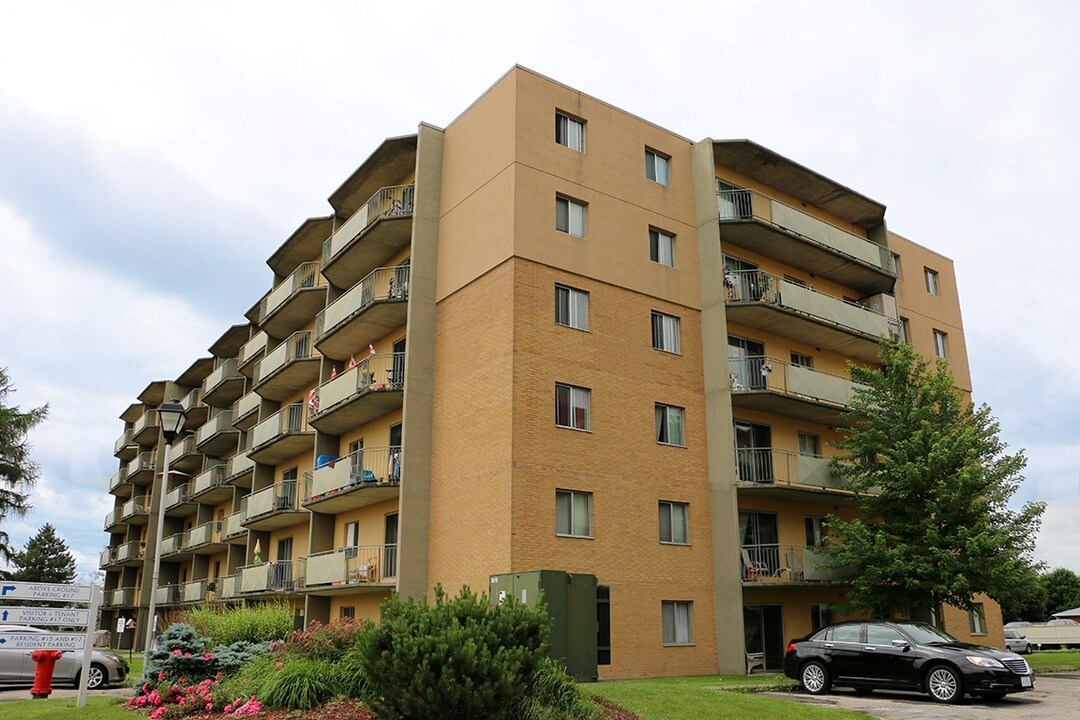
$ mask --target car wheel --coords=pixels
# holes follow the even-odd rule
[[[107,681],[108,674],[106,668],[98,663],[92,663],[90,667],[87,684],[87,689],[98,689],[104,687]],[[81,672],[75,676],[75,683],[78,687],[81,681]]]
[[[926,678],[927,691],[934,700],[945,703],[959,703],[963,697],[964,692],[962,679],[958,671],[947,665],[937,665],[932,668]]]
[[[804,665],[800,673],[800,683],[807,692],[813,695],[819,695],[827,693],[831,686],[831,682],[828,671],[823,664],[817,661],[810,661]]]

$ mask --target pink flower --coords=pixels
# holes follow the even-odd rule
[[[209,712],[210,711],[212,711],[213,707],[213,706],[212,702],[207,702],[205,705],[205,710]]]
[[[165,675],[164,671],[159,671],[158,676],[158,680],[160,681],[165,679]]]
[[[276,669],[280,669],[279,670],[283,668],[283,662],[279,661],[275,663],[275,665]]]
[[[180,656],[181,654],[181,650],[179,649],[174,649],[171,654],[174,656]]]
[[[211,653],[207,652],[208,653],[204,653],[203,658],[207,661],[211,661],[213,657]]]

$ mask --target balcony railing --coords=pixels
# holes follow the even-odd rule
[[[248,531],[242,524],[245,518],[245,511],[241,510],[225,517],[222,521],[221,538],[226,540],[246,534]]]
[[[253,413],[257,413],[260,407],[262,397],[254,391],[251,391],[242,396],[238,401],[236,407],[236,422],[239,422]],[[245,425],[250,424],[250,420]]]
[[[126,483],[127,470],[126,466],[121,469],[111,477],[109,487],[110,492],[114,492],[117,488]]]
[[[240,593],[249,593],[283,591],[289,591],[294,590],[292,561],[276,561],[240,567]]]
[[[222,432],[236,432],[233,426],[235,415],[234,410],[223,410],[207,420],[199,429],[197,433],[197,445],[201,445],[215,435]]]
[[[107,548],[99,553],[99,561],[98,568],[105,567],[115,562],[115,556],[116,548]]]
[[[245,520],[249,522],[255,518],[280,512],[293,511],[297,509],[297,480],[287,480],[255,492],[247,497],[247,515]]]
[[[743,392],[766,391],[816,400],[844,407],[849,406],[854,392],[862,386],[845,377],[818,371],[808,367],[793,365],[781,359],[762,356],[729,356],[729,366],[732,392]]]
[[[362,584],[373,584],[391,582],[396,578],[397,560],[397,544],[379,545],[343,547],[302,557],[297,564],[297,577],[302,589],[308,589],[332,586]]]
[[[132,429],[129,428],[124,430],[122,434],[117,439],[114,444],[114,454],[118,455],[128,446],[134,444],[132,437]]]
[[[207,593],[208,580],[204,579],[190,581],[182,584],[179,590],[180,602],[185,603],[193,603],[206,601]]]
[[[203,385],[203,396],[212,395],[215,390],[221,385],[229,380],[242,379],[242,375],[239,372],[236,358],[229,358],[222,361],[206,378]]]
[[[742,557],[743,561],[742,578],[744,582],[829,583],[841,582],[852,573],[849,568],[825,568],[825,564],[832,560],[824,548],[781,544],[742,545]]]
[[[404,301],[408,299],[410,267],[406,266],[385,267],[375,269],[344,294],[328,306],[316,316],[316,336],[321,338],[333,332],[343,323],[378,302]]]
[[[140,514],[148,514],[150,503],[150,497],[143,495],[125,502],[121,509],[121,519],[126,520]]]
[[[403,390],[405,375],[405,353],[385,353],[384,354],[368,355],[353,368],[347,370],[337,377],[328,381],[319,387],[317,408],[319,412],[326,412],[345,400],[371,392]],[[318,413],[308,413],[314,416]]]
[[[117,507],[110,511],[106,516],[104,522],[104,527],[106,531],[120,522],[123,508],[121,507]]]
[[[402,185],[404,186],[385,187],[376,192],[370,199],[323,243],[322,261],[324,265],[360,235],[367,227],[380,218],[412,216],[413,210],[415,185]]]
[[[363,486],[375,486],[381,484],[395,484],[400,482],[403,453],[401,447],[362,448],[344,457],[335,460],[305,474],[305,483],[303,495],[305,503]]]
[[[145,543],[138,541],[131,541],[121,545],[114,549],[113,562],[125,562],[131,560],[139,560],[145,557]]]
[[[245,369],[249,364],[263,356],[267,348],[268,340],[267,334],[263,331],[259,331],[249,340],[245,343],[241,349],[239,359],[238,366]]]
[[[238,587],[239,583],[238,575],[234,575],[224,576],[218,580],[218,595],[223,601],[237,597],[239,593]]]
[[[294,403],[283,408],[255,426],[252,432],[252,447],[256,448],[271,441],[280,436],[290,434],[308,432],[307,412],[304,403]]]
[[[153,472],[156,468],[156,457],[153,452],[147,451],[139,454],[129,462],[126,468],[126,475],[129,481],[134,481],[139,473],[144,472]]]
[[[163,538],[161,546],[161,555],[167,555],[174,554],[182,551],[184,547],[185,537],[185,533],[179,533]]]
[[[164,499],[166,510],[188,502],[190,488],[190,484],[183,484],[174,488],[165,494]]]
[[[254,378],[256,383],[262,382],[288,363],[294,360],[312,358],[312,341],[311,332],[307,331],[295,332],[257,363]]]
[[[148,409],[144,413],[134,424],[132,432],[133,436],[139,439],[141,444],[151,444],[157,437],[157,429],[159,428],[158,411],[155,409]]]
[[[180,400],[180,404],[186,412],[191,410],[197,406],[203,404],[202,397],[202,389],[200,386],[199,388],[195,388],[188,393]]]
[[[326,284],[320,272],[320,262],[309,262],[302,264],[280,283],[261,301],[260,314],[260,320],[264,321],[271,314],[280,307],[292,296],[303,289],[319,287]]]
[[[228,459],[226,466],[226,478],[231,479],[251,470],[254,466],[254,461],[249,458],[245,451]]]
[[[186,541],[184,545],[185,549],[192,549],[211,544],[219,540],[221,527],[221,523],[217,521],[212,521],[192,528],[188,531]]]
[[[176,584],[171,584],[156,588],[155,596],[155,600],[158,605],[175,605],[180,603],[180,586]]]
[[[771,448],[737,448],[736,453],[736,465],[739,482],[760,485],[778,485],[842,490],[846,489],[844,484],[830,473],[829,459],[815,455],[809,455]]]
[[[105,604],[109,606],[133,606],[138,604],[138,588],[134,587],[124,587],[111,590],[105,593]]]
[[[194,498],[207,491],[224,485],[226,476],[226,464],[217,464],[198,475],[193,479],[190,485],[190,496]]]

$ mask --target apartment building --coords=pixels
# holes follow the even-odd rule
[[[830,620],[846,594],[842,575],[819,568],[826,515],[853,513],[853,494],[829,476],[828,460],[853,389],[846,362],[874,364],[880,337],[904,338],[923,353],[948,356],[960,387],[971,390],[952,261],[886,230],[884,205],[749,140],[692,141],[521,67],[514,67],[445,129],[422,123],[415,134],[387,139],[329,196],[331,214],[304,220],[270,257],[270,290],[175,379],[151,382],[120,416],[125,428],[114,449],[121,466],[109,485],[116,507],[105,520],[106,619],[138,616],[145,629],[160,502],[166,506],[157,605],[163,611],[197,603],[243,603],[278,597],[290,603],[298,623],[373,616],[391,592],[423,597],[436,584],[485,591],[493,575],[544,569],[596,576],[600,678],[743,671],[747,653],[763,653],[767,667],[779,667],[786,641]],[[982,614],[945,613],[954,634],[1000,642],[1000,611],[988,598]],[[172,445],[169,478],[160,477],[164,450],[155,409],[173,397],[186,408],[185,431]]]

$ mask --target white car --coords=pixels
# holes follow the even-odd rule
[[[87,686],[91,689],[103,688],[112,683],[123,683],[128,673],[128,663],[120,656],[94,649],[91,655],[91,663]],[[0,644],[0,684],[32,684],[37,665],[31,658],[31,650],[6,649]],[[62,656],[55,665],[52,683],[78,685],[82,667],[83,651],[64,651]],[[40,628],[22,625],[0,625],[0,632],[6,635],[20,633],[46,634],[50,632]]]
[[[1023,634],[1016,630],[1007,628],[1004,632],[1005,642],[1005,648],[1010,651],[1022,654],[1030,653],[1031,649],[1028,639]]]

